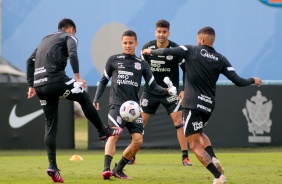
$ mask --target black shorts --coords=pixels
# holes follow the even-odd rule
[[[73,101],[77,101],[83,97],[83,96],[88,95],[85,91],[83,91],[79,93],[73,93],[70,91],[74,88],[73,83],[76,81],[73,79],[69,79],[68,81],[64,82],[61,81],[44,85],[42,86],[35,87],[35,88],[37,95],[41,101],[49,101],[61,99],[67,99]]]
[[[182,113],[184,125],[184,130],[185,136],[188,136],[197,133],[203,133],[203,130],[206,126],[210,117],[210,114],[206,114],[206,113],[192,109],[184,108],[183,109]]]
[[[120,106],[116,105],[110,105],[110,107],[108,115],[108,120],[109,126],[115,127],[119,127],[123,128],[126,127],[130,133],[130,134],[134,133],[138,133],[143,134],[144,132],[144,128],[143,121],[141,115],[134,121],[132,122],[127,122],[122,119],[119,112]]]
[[[155,114],[157,109],[161,103],[164,106],[168,114],[179,111],[182,109],[181,105],[181,101],[178,100],[178,95],[156,95],[143,92],[143,93],[140,100],[140,104],[142,112],[144,112],[148,114]]]

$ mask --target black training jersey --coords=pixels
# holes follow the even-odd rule
[[[109,105],[120,105],[126,101],[131,100],[139,102],[138,92],[140,88],[142,76],[143,76],[146,82],[151,89],[156,91],[160,94],[168,94],[167,90],[159,86],[154,79],[153,75],[150,69],[150,67],[146,61],[142,60],[134,55],[128,55],[123,53],[123,54],[114,55],[109,58],[106,64],[104,73],[102,78],[99,84],[94,98],[94,102],[97,102],[104,91],[105,88],[111,77],[112,81],[110,91],[110,96]]]
[[[166,76],[170,78],[173,84],[177,89],[179,92],[179,65],[182,61],[182,58],[177,56],[169,55],[166,56],[162,55],[142,55],[141,53],[141,58],[145,60],[149,63],[150,66],[157,84],[167,89],[167,85],[163,82],[164,77],[166,77]],[[147,43],[143,46],[142,50],[147,48],[154,49],[158,49],[156,40],[154,40]],[[178,45],[174,42],[169,40],[169,44],[168,44],[167,48],[177,47]],[[150,91],[149,87],[146,83],[145,86],[144,90],[145,92],[149,92]],[[153,94],[159,95],[157,92],[153,91],[150,92]]]
[[[214,48],[205,45],[203,46],[196,46],[186,45],[184,46],[180,46],[176,48],[167,49],[163,49],[153,50],[151,54],[160,55],[176,55],[180,57],[184,57],[185,61],[185,94],[184,98],[183,107],[186,108],[195,109],[210,114],[215,107],[215,101],[216,83],[218,79],[220,74],[224,75],[236,85],[239,86],[246,86],[255,83],[253,78],[246,79],[239,77],[232,66],[226,58],[221,54],[216,52]]]
[[[65,81],[68,77],[66,76],[65,69],[69,57],[72,67],[74,73],[79,73],[78,59],[77,52],[77,39],[71,34],[64,31],[58,31],[58,32],[48,35],[44,38],[39,45],[28,59],[27,62],[27,78],[29,85],[34,87],[56,82],[59,81]]]

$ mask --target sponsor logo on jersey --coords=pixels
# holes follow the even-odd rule
[[[227,70],[230,71],[235,71],[234,67],[227,67]]]
[[[205,57],[218,61],[218,57],[217,57],[210,53],[206,50],[205,49],[201,49],[200,54],[204,57]]]
[[[137,70],[141,70],[141,63],[135,62],[134,65],[135,69]]]
[[[153,60],[151,60],[151,68],[152,72],[169,72],[172,70],[169,68],[162,67],[163,64],[165,64],[165,61]]]
[[[39,67],[41,68],[36,68],[34,74],[35,75],[42,73],[45,73],[46,71],[47,70],[43,67]]]
[[[265,4],[266,5],[276,7],[282,7],[282,0],[258,0],[261,2]]]
[[[197,108],[198,108],[202,109],[208,112],[211,112],[211,109],[207,107],[200,104],[197,104]]]
[[[206,96],[202,94],[200,95],[202,96],[198,96],[198,99],[205,102],[212,104],[213,103],[211,99],[211,97]]]
[[[156,47],[157,46],[153,45],[147,48],[151,49],[155,49]]]
[[[271,137],[269,136],[264,135],[264,133],[270,133],[271,129],[270,128],[272,124],[272,120],[270,118],[270,114],[272,110],[272,101],[270,100],[268,101],[266,97],[262,95],[261,91],[257,91],[257,92],[256,96],[252,96],[250,100],[246,100],[246,107],[242,109],[242,111],[247,121],[248,125],[248,129],[249,131],[252,135],[248,137],[248,141],[251,143],[270,143],[271,141]]]
[[[36,80],[35,79],[34,84],[37,84],[48,81],[48,78],[43,78],[41,79]]]
[[[117,83],[120,85],[124,84],[127,85],[131,85],[137,87],[139,86],[138,82],[136,82],[132,80],[128,79],[132,76],[134,76],[134,73],[133,72],[123,71],[118,71]]]
[[[192,122],[193,128],[194,126],[194,131],[196,131],[203,128],[203,122]]]
[[[167,56],[166,57],[167,60],[172,60],[173,58],[173,56],[171,55],[169,55]]]
[[[125,68],[123,65],[123,63],[118,63],[118,68]]]
[[[116,57],[119,59],[125,59],[125,56],[124,55],[120,55]]]

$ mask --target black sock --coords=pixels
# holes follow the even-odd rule
[[[182,150],[182,160],[188,157],[188,150]]]
[[[111,162],[113,158],[112,156],[108,155],[104,155],[104,171],[106,169],[110,169]]]
[[[206,167],[212,174],[213,174],[215,178],[219,178],[221,175],[221,174],[212,162]]]
[[[213,150],[212,146],[207,146],[205,149],[205,151],[209,154],[211,158],[214,157],[216,158],[215,154]]]
[[[128,162],[129,160],[125,158],[122,156],[122,157],[118,163],[116,169],[118,171],[122,171],[125,166]]]

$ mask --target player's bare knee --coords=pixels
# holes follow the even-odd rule
[[[143,141],[142,137],[141,139],[136,139],[132,140],[132,143],[134,147],[138,147],[142,145]]]

